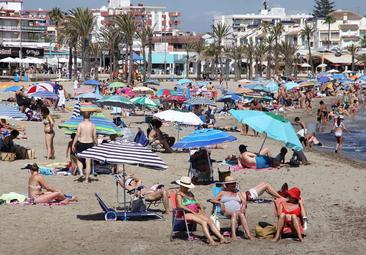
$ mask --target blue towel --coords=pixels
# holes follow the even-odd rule
[[[147,138],[142,130],[139,130],[135,137],[134,142],[135,142],[143,146],[147,146],[149,143],[148,139]]]

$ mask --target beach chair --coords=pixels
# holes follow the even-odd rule
[[[297,237],[296,233],[294,233],[291,227],[285,225],[282,231],[281,238],[283,239],[290,238],[288,239],[296,238],[298,238]],[[274,205],[275,215],[277,219],[279,217],[278,213],[278,209],[281,202],[283,202],[285,198],[278,198],[274,200]],[[306,236],[307,226],[307,224],[303,221],[301,219],[301,234],[304,236]]]
[[[114,209],[108,206],[96,192],[95,194],[96,198],[104,213],[105,213],[104,217],[106,221],[126,220],[129,219],[145,219],[152,218],[150,219],[156,218],[161,219],[164,217],[163,216],[155,212],[148,211],[140,212],[132,212],[127,210],[123,211],[117,211]]]
[[[196,231],[197,225],[197,224],[192,223],[188,222],[185,218],[185,210],[180,208],[177,208],[176,195],[176,191],[172,190],[170,193],[170,203],[172,210],[172,228],[170,237],[170,241],[173,241],[174,238],[176,233],[186,233],[188,237],[188,240],[194,240],[194,239],[191,233],[192,232]]]
[[[197,184],[198,183],[208,183],[213,182],[214,178],[212,163],[212,161],[209,152],[205,149],[200,149],[198,150],[191,150],[190,153],[189,163],[190,163],[188,174],[192,179],[193,182]]]

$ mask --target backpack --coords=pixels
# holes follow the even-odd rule
[[[255,228],[255,233],[257,238],[262,239],[273,239],[276,233],[276,227],[268,223],[264,222],[258,222],[258,223]]]

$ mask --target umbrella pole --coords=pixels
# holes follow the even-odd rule
[[[127,221],[127,217],[126,202],[126,188],[128,187],[124,187],[123,191],[124,191],[123,197],[124,199],[123,203],[124,205],[124,221]],[[123,181],[124,185],[126,181],[125,164],[123,164],[123,165]]]
[[[265,137],[262,144],[258,153],[260,153],[262,150],[265,142],[267,138],[267,133],[265,133]]]

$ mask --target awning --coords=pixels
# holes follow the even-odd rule
[[[352,63],[352,56],[348,54],[344,54],[338,57],[337,58],[334,54],[330,54],[328,55],[324,55],[324,59],[328,61],[333,64],[342,64],[347,65],[351,63]]]

